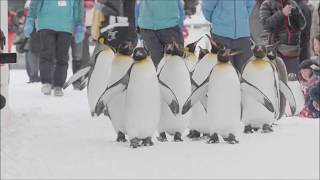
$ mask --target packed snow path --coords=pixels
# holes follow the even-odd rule
[[[205,178],[254,178],[319,179],[319,120],[315,119],[288,118],[279,121],[274,133],[268,134],[256,133],[252,135],[241,134],[239,138],[241,144],[233,145],[222,143],[209,145],[202,141],[189,141],[184,137],[185,141],[178,143],[171,142],[161,143],[155,140],[155,146],[130,149],[128,143],[118,143],[114,141],[116,136],[109,120],[103,117],[91,119],[86,97],[86,91],[78,92],[70,88],[66,91],[64,97],[43,96],[40,92],[40,84],[26,84],[27,78],[25,71],[11,70],[10,95],[11,116],[7,121],[1,120],[1,178],[20,179],[79,179],[136,178],[190,178],[194,179]]]

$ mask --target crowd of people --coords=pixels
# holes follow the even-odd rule
[[[20,52],[26,52],[26,67],[30,82],[42,82],[42,94],[50,95],[52,90],[55,96],[63,96],[62,86],[66,81],[69,57],[69,49],[72,48],[72,69],[74,73],[83,67],[87,66],[90,58],[89,49],[89,40],[92,39],[98,43],[99,37],[104,37],[104,43],[116,49],[121,44],[128,41],[136,46],[140,38],[150,54],[156,67],[163,56],[165,45],[174,42],[183,47],[184,43],[184,31],[183,22],[185,18],[194,14],[200,0],[171,0],[167,1],[155,0],[41,0],[28,0],[24,11],[16,13],[16,20],[10,20],[9,29],[10,33],[16,32],[16,36],[24,38],[13,38]],[[278,43],[277,48],[278,55],[282,58],[286,66],[288,73],[296,75],[301,84],[306,101],[304,110],[299,115],[307,117],[319,117],[319,86],[320,80],[319,76],[320,32],[319,15],[320,11],[319,2],[314,6],[306,0],[248,0],[240,1],[210,0],[202,0],[202,12],[205,18],[211,25],[211,35],[214,39],[223,44],[228,48],[242,52],[231,59],[233,65],[241,72],[244,65],[252,55],[250,38],[258,43],[266,42],[260,34],[267,35],[267,43],[272,44]],[[77,82],[73,84],[75,89],[80,88]]]

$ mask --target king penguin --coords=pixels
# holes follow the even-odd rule
[[[195,90],[193,92],[184,105],[182,111],[183,115],[185,113],[202,98],[207,95],[208,96],[206,120],[207,119],[210,136],[208,143],[219,143],[219,134],[227,143],[234,144],[240,142],[235,138],[240,128],[241,114],[241,98],[242,88],[250,89],[255,98],[261,103],[263,103],[266,107],[272,111],[274,110],[272,104],[263,93],[243,79],[241,77],[237,71],[230,62],[230,56],[236,55],[238,52],[231,53],[230,50],[225,50],[223,49],[218,52],[217,58],[218,62],[206,78],[206,80]]]
[[[262,132],[268,133],[273,131],[272,125],[279,116],[280,112],[280,91],[284,95],[289,102],[292,113],[296,111],[296,107],[294,98],[293,94],[291,90],[284,82],[279,79],[279,75],[275,65],[266,58],[267,51],[267,47],[262,44],[255,44],[253,50],[254,55],[243,68],[242,77],[252,84],[256,86],[260,90],[269,98],[273,105],[276,111],[271,112],[266,109],[244,93],[243,96],[243,117],[242,119],[245,126],[244,133],[251,133],[255,130],[262,128]]]
[[[163,82],[169,86],[177,97],[180,107],[186,101],[191,92],[190,74],[188,69],[183,58],[185,54],[182,48],[175,43],[166,46],[171,48],[171,55],[167,55],[166,59],[161,59],[166,61],[162,67],[158,70],[159,72],[158,76],[159,80]],[[175,115],[171,112],[166,103],[162,102],[161,109],[161,117],[158,128],[158,132],[160,133],[158,140],[162,142],[167,141],[166,133],[174,136],[174,141],[183,141],[181,137],[188,125],[189,121],[191,117],[191,113],[186,114],[182,116],[181,111],[179,114]]]
[[[147,51],[143,48],[140,47],[135,49],[133,55],[134,61],[128,69],[123,71],[123,76],[118,78],[119,79],[109,86],[100,98],[99,104],[108,104],[120,93],[126,92],[124,107],[118,110],[124,114],[125,121],[124,122],[124,126],[130,140],[130,145],[132,148],[136,148],[142,145],[145,146],[153,146],[152,137],[157,128],[158,123],[160,119],[160,109],[161,103],[160,99],[163,99],[173,114],[179,113],[179,107],[178,100],[173,91],[157,77],[155,66],[149,56],[147,56]]]

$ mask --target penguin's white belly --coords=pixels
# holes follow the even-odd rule
[[[193,106],[191,110],[192,110],[192,116],[190,120],[189,126],[188,126],[190,130],[196,130],[202,133],[209,133],[208,122],[206,116],[206,112],[204,108],[201,103],[198,102],[198,103]]]
[[[275,85],[274,73],[271,66],[267,66],[263,68],[253,68],[250,66],[245,68],[243,74],[243,78],[254,85],[267,96],[274,105],[276,112],[278,107],[277,88]],[[243,98],[243,123],[246,125],[250,125],[257,128],[261,128],[263,124],[267,124],[271,125],[275,120],[275,114],[267,110],[263,105],[259,103],[250,96],[244,93]]]
[[[240,127],[241,113],[241,97],[240,82],[237,74],[234,68],[230,65],[226,67],[220,67],[217,65],[214,69],[210,77],[208,92],[208,109],[207,119],[209,125],[210,133],[217,133],[224,137],[228,137],[230,133],[234,134],[238,133]]]
[[[184,104],[191,93],[191,85],[189,72],[185,65],[185,62],[179,57],[175,56],[168,60],[168,61],[165,65],[160,75],[160,79],[172,89],[177,98],[179,103],[180,111],[176,116],[172,114],[171,110],[166,103],[162,100],[161,109],[161,117],[158,129],[159,132],[166,132],[170,134],[173,134],[177,132],[183,133],[187,127],[191,116],[191,112],[189,112],[184,115],[181,114],[181,109]]]
[[[209,75],[212,69],[217,63],[217,57],[216,55],[208,54],[202,59],[201,59],[195,67],[194,71],[192,75],[192,79],[199,85],[201,85],[206,79]]]
[[[160,89],[158,81],[154,67],[145,67],[148,66],[154,66],[151,62],[149,63],[137,64],[133,66],[127,91],[126,112],[126,128],[130,139],[137,137],[138,138],[145,138],[151,136],[155,133],[160,117]]]
[[[125,135],[127,132],[125,126],[125,113],[124,115],[125,107],[126,95],[126,91],[122,93],[115,96],[108,104],[108,108],[110,116],[110,119],[114,128],[115,132],[117,133],[120,131],[124,133]]]
[[[91,74],[90,79],[88,83],[87,93],[90,110],[93,113],[95,110],[96,105],[100,97],[106,88],[110,79],[111,69],[112,60],[114,56],[113,52],[110,50],[105,50],[107,51],[102,51],[98,56],[93,70]]]
[[[302,110],[304,107],[305,101],[303,93],[299,81],[288,81],[287,83],[291,90],[294,96],[296,104],[296,113],[293,115],[298,115]],[[287,115],[292,115],[288,101],[287,102],[286,109],[285,111]]]

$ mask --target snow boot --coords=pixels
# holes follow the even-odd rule
[[[130,140],[130,147],[135,148],[142,146],[140,144],[140,139],[136,138],[134,138]]]
[[[142,140],[142,145],[145,146],[153,146],[154,144],[152,141],[151,137],[148,137]]]
[[[55,87],[53,88],[54,96],[61,97],[64,95],[64,94],[61,87]]]
[[[46,83],[42,85],[41,92],[45,95],[51,95],[52,85],[48,83]]]
[[[180,132],[176,132],[174,136],[174,141],[176,142],[180,142],[184,140],[180,137],[182,136]]]
[[[268,133],[273,132],[272,126],[268,124],[263,124],[262,131],[264,133]]]
[[[167,136],[166,138],[166,133],[165,132],[161,132],[159,135],[159,137],[157,137],[157,140],[161,142],[164,142],[168,141]]]
[[[233,136],[232,132],[231,134],[230,132],[229,137],[225,138],[222,139],[225,139],[223,140],[230,144],[234,144],[239,143],[238,139],[237,141],[234,134]]]
[[[125,135],[123,132],[119,131],[117,135],[117,137],[116,141],[119,142],[127,142]]]
[[[219,138],[217,133],[214,133],[214,134],[210,136],[210,138],[207,142],[208,144],[219,143]]]

